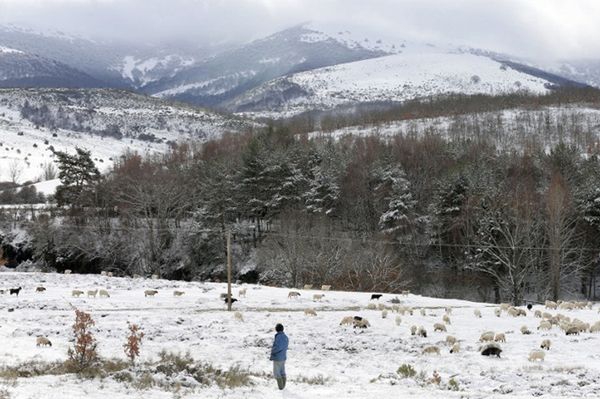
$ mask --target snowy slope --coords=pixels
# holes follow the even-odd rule
[[[100,171],[106,171],[120,155],[127,151],[134,151],[142,154],[167,152],[170,143],[190,141],[203,141],[220,135],[225,132],[239,132],[256,125],[243,120],[188,106],[166,102],[153,98],[122,91],[100,90],[35,89],[30,90],[14,89],[0,90],[0,180],[9,180],[10,172],[14,165],[22,171],[17,181],[22,182],[39,178],[43,172],[44,165],[55,160],[51,150],[72,151],[77,146],[90,150]],[[24,118],[23,109],[26,102],[31,110],[28,119]]]
[[[495,305],[411,295],[400,298],[401,305],[415,308],[414,313],[401,315],[400,326],[395,323],[396,313],[391,311],[385,320],[380,311],[366,309],[371,293],[327,292],[321,303],[312,301],[313,291],[302,290],[300,299],[288,299],[288,289],[249,285],[247,296],[233,307],[243,313],[244,322],[237,321],[227,312],[218,295],[226,290],[225,284],[101,277],[96,275],[64,275],[3,272],[0,288],[24,287],[19,297],[0,295],[0,310],[3,322],[0,328],[0,363],[9,366],[32,360],[41,361],[63,360],[70,345],[73,311],[71,305],[91,313],[96,322],[94,333],[99,343],[98,350],[101,357],[122,358],[127,322],[138,323],[146,334],[141,347],[141,361],[155,359],[161,350],[191,354],[195,359],[226,369],[234,365],[254,372],[253,386],[222,390],[215,386],[190,388],[190,381],[177,376],[182,382],[177,398],[298,398],[315,399],[336,397],[354,399],[404,397],[428,398],[525,398],[541,396],[547,398],[596,397],[600,387],[600,356],[597,351],[600,335],[595,333],[567,336],[555,325],[550,331],[537,330],[539,320],[532,313],[536,310],[558,313],[537,304],[525,317],[512,317],[504,313],[499,318],[494,315]],[[15,379],[0,386],[15,398],[61,397],[67,399],[85,397],[92,399],[142,397],[147,399],[172,398],[174,394],[151,386],[143,390],[113,378],[82,380],[66,375]],[[267,360],[276,322],[283,322],[290,340],[287,365],[288,387],[282,396],[270,377],[271,363]],[[484,357],[478,353],[480,333],[488,330],[506,333],[501,359]],[[372,327],[361,332],[339,324],[342,316],[366,316]],[[107,288],[111,298],[71,298],[71,289]],[[543,362],[532,363],[526,360],[530,351],[539,347],[542,339],[551,339],[552,347]],[[559,312],[592,324],[600,319],[596,304],[592,309]],[[452,307],[447,333],[433,332],[433,324],[441,322],[445,307]],[[421,376],[401,379],[395,371],[403,364],[410,364]],[[444,342],[447,334],[459,339],[462,351],[451,355]],[[411,325],[424,326],[428,333],[426,339],[410,335]],[[52,342],[52,347],[35,347],[37,335],[47,336]],[[441,355],[422,355],[422,349],[429,345],[438,345]],[[380,302],[390,309],[395,295],[384,295]],[[153,298],[144,298],[144,289],[156,289],[160,292]],[[442,376],[440,385],[429,383],[435,370]],[[314,308],[318,316],[310,317],[302,314],[305,308]],[[321,376],[321,383],[309,384],[302,380]],[[458,391],[450,391],[448,383],[451,378],[457,382]],[[46,293],[34,293],[38,284],[47,287]],[[525,325],[533,334],[524,335],[518,330]],[[173,290],[186,291],[182,297],[173,297]],[[474,317],[474,309],[482,311],[482,319]],[[153,378],[167,378],[157,371]]]
[[[258,113],[265,111],[284,116],[301,112],[310,109],[330,109],[337,106],[363,102],[395,102],[450,93],[481,94],[502,94],[521,91],[528,91],[534,93],[544,93],[548,91],[548,81],[515,70],[487,57],[467,53],[453,52],[428,46],[406,48],[404,53],[328,67],[296,74],[271,81],[239,97],[230,104],[230,108],[238,111]]]

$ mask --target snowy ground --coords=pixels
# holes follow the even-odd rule
[[[326,292],[322,302],[312,302],[312,295],[317,291],[303,291],[299,300],[288,299],[288,289],[249,285],[247,297],[233,306],[244,315],[244,322],[236,321],[231,313],[226,312],[219,294],[225,291],[225,284],[197,283],[93,276],[0,272],[0,289],[21,286],[23,290],[19,297],[0,294],[0,365],[9,366],[32,360],[48,361],[65,359],[74,318],[71,305],[90,312],[96,323],[100,354],[104,357],[124,358],[122,345],[125,339],[128,321],[140,324],[146,335],[142,347],[142,360],[155,359],[160,351],[189,352],[195,358],[225,369],[235,365],[257,372],[270,373],[271,367],[268,357],[275,323],[282,322],[290,339],[287,367],[289,386],[284,393],[278,392],[274,382],[266,377],[253,377],[253,386],[234,389],[206,388],[192,392],[180,391],[177,395],[154,388],[139,390],[113,379],[80,380],[69,375],[0,381],[0,391],[8,391],[12,398],[112,398],[280,398],[380,398],[403,397],[435,398],[546,397],[597,397],[600,390],[600,334],[583,333],[579,336],[566,336],[556,327],[547,332],[537,332],[538,321],[530,311],[527,317],[494,316],[494,306],[463,301],[428,298],[415,295],[400,298],[404,305],[427,308],[424,317],[419,311],[403,316],[400,326],[395,325],[396,312],[383,319],[380,311],[365,309],[370,297],[370,293]],[[507,333],[501,359],[482,357],[478,351],[480,334],[488,330]],[[460,339],[462,351],[451,355],[443,342],[447,333],[433,333],[433,324],[442,320],[444,305],[453,307],[448,333]],[[443,379],[439,386],[413,378],[401,379],[395,371],[403,364],[410,364],[429,380],[436,369]],[[338,325],[343,316],[363,315],[373,326],[364,332]],[[543,338],[551,338],[553,345],[544,362],[532,363],[527,360],[528,353],[539,346]],[[111,294],[110,298],[71,298],[71,289],[106,288]],[[592,323],[600,319],[596,307],[591,310],[562,311],[570,316]],[[428,331],[427,339],[409,335],[411,325],[423,325]],[[422,348],[428,345],[439,345],[442,355],[422,355]],[[47,336],[53,342],[53,347],[35,347],[37,335]],[[324,385],[302,383],[297,380],[317,376],[324,377]],[[447,390],[450,377],[458,382],[459,392]],[[144,298],[145,289],[156,289],[160,291],[155,298]],[[381,302],[391,307],[393,295],[383,295]],[[317,317],[304,316],[305,308],[315,308]],[[534,332],[523,336],[519,331],[524,324]],[[35,293],[38,284],[47,287],[46,293]],[[173,297],[174,289],[186,291],[182,297]],[[473,309],[481,309],[483,319],[475,318]]]

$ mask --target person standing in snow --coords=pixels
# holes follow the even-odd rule
[[[285,333],[283,332],[284,328],[282,324],[278,323],[275,328],[276,332],[271,352],[270,359],[273,363],[273,372],[279,388],[281,390],[285,389],[286,382],[285,363],[289,340]]]

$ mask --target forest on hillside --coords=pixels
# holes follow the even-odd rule
[[[229,134],[203,144],[178,146],[166,155],[147,157],[132,153],[123,154],[108,175],[98,174],[84,149],[73,155],[57,153],[62,184],[56,196],[59,207],[36,212],[18,221],[9,211],[1,214],[5,230],[27,231],[27,239],[20,242],[20,251],[41,267],[85,273],[111,271],[117,275],[160,275],[165,278],[211,280],[225,279],[225,234],[231,230],[234,246],[234,269],[238,280],[294,287],[306,284],[331,284],[335,289],[396,292],[407,289],[419,294],[516,303],[575,297],[595,297],[600,251],[600,163],[597,152],[597,126],[574,116],[532,113],[513,120],[510,131],[528,131],[527,146],[504,145],[506,125],[503,118],[464,116],[466,122],[451,125],[464,134],[448,135],[447,129],[416,134],[316,137],[298,133],[294,126],[273,125],[261,133]],[[3,250],[10,254],[11,233],[5,233]]]

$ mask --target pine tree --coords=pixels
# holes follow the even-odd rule
[[[59,178],[62,184],[56,189],[56,198],[58,206],[69,205],[76,207],[88,205],[92,203],[95,186],[100,179],[100,174],[91,157],[91,152],[77,147],[75,155],[71,155],[65,152],[55,151],[54,153],[58,159]]]

